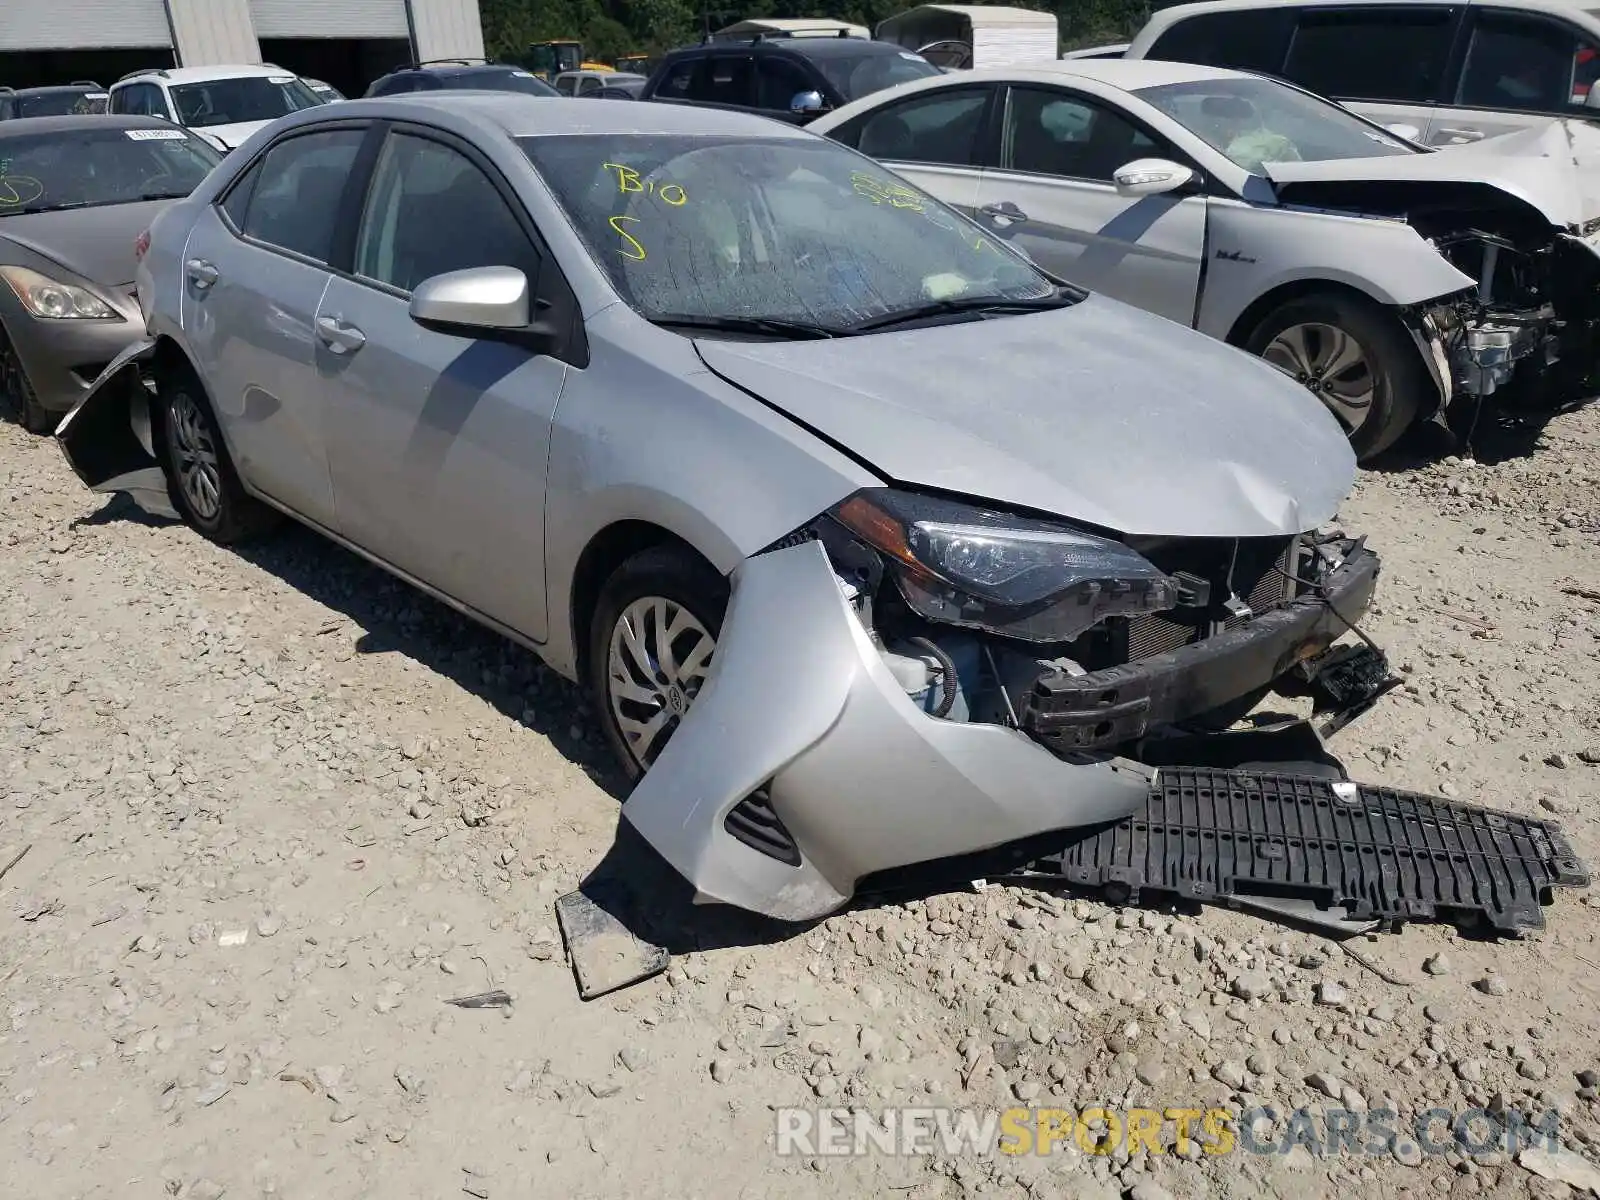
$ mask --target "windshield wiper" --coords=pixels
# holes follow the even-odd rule
[[[1061,288],[1046,296],[1030,298],[1011,298],[1000,296],[949,298],[895,311],[851,325],[846,332],[854,334],[880,330],[922,319],[961,313],[984,313],[1017,314],[1044,311],[1068,306],[1077,302],[1080,297],[1069,289]]]
[[[721,332],[758,334],[794,339],[818,339],[838,336],[846,331],[813,323],[772,318],[760,318],[663,314],[648,319],[657,326]]]

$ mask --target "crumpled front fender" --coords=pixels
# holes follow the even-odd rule
[[[812,542],[751,557],[738,568],[709,679],[689,713],[622,809],[624,818],[694,887],[700,901],[724,902],[783,920],[812,920],[847,903],[860,879],[876,872],[982,850],[1041,833],[1119,819],[1146,802],[1151,770],[1123,759],[1065,762],[1013,729],[934,718],[916,707],[896,682],[843,594],[822,545]],[[783,859],[755,848],[728,828],[729,813],[762,787],[795,853]]]
[[[155,353],[155,340],[143,340],[124,349],[99,375],[87,393],[61,421],[54,436],[71,468],[92,491],[103,493],[127,493],[143,509],[159,516],[178,517],[170,501],[167,479],[155,452],[150,415],[150,394],[145,385],[143,366]]]

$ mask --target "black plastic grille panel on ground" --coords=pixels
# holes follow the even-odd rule
[[[1550,903],[1554,886],[1587,886],[1590,874],[1553,823],[1392,789],[1296,775],[1179,767],[1161,769],[1146,809],[1031,865],[1078,885],[1125,891],[1132,902],[1145,890],[1210,903],[1247,895],[1305,898],[1345,911],[1352,919],[1392,921],[1446,919],[1509,933],[1544,927],[1542,906]]]

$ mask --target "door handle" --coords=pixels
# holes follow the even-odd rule
[[[1003,222],[1007,225],[1024,222],[1028,220],[1027,214],[1020,209],[1015,203],[1008,201],[1003,201],[981,206],[978,211],[980,215],[992,221]]]
[[[220,276],[216,267],[209,262],[198,258],[187,260],[185,266],[187,276],[197,289],[202,290],[207,289],[217,282]]]
[[[1486,135],[1485,131],[1477,129],[1465,128],[1446,128],[1442,127],[1437,131],[1441,135],[1450,138],[1463,141],[1475,141],[1483,139]]]
[[[358,328],[343,322],[341,318],[335,316],[317,317],[315,324],[319,340],[333,352],[337,354],[351,353],[361,348],[366,340],[364,333]]]

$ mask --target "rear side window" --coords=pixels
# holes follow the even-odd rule
[[[1478,14],[1454,103],[1473,108],[1522,110],[1554,114],[1583,105],[1600,69],[1600,57],[1595,47],[1566,26],[1513,14],[1487,11]]]
[[[359,129],[342,129],[299,135],[280,142],[267,151],[234,190],[246,192],[242,213],[236,212],[232,193],[224,208],[246,236],[325,264],[330,262],[341,197],[366,131]]]
[[[563,75],[556,78],[555,85],[556,89],[562,96],[571,96],[575,94],[577,80],[575,76]]]
[[[884,160],[965,166],[981,162],[982,141],[989,89],[983,87],[933,91],[875,111],[854,123],[854,128],[837,140],[853,145],[866,155]]]
[[[1294,14],[1292,9],[1277,8],[1246,11],[1227,11],[1201,14],[1178,22],[1158,37],[1146,53],[1148,58],[1272,74],[1280,74],[1293,27]]]
[[[713,56],[707,58],[690,92],[690,98],[699,101],[749,107],[754,103],[753,66],[751,58],[743,56]]]
[[[1298,85],[1330,98],[1425,104],[1437,102],[1455,21],[1455,10],[1442,7],[1387,7],[1303,12],[1289,49],[1283,74]]]

